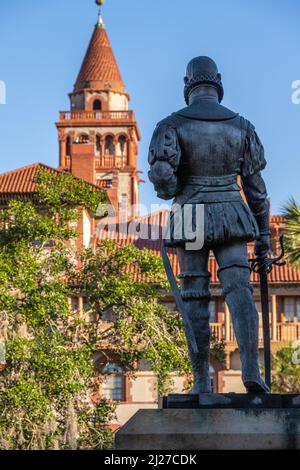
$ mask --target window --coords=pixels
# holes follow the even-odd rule
[[[124,156],[126,153],[126,144],[127,140],[125,136],[120,136],[118,140],[119,147],[121,156]]]
[[[105,155],[114,155],[115,151],[114,139],[113,136],[107,136],[105,139]]]
[[[78,309],[78,298],[76,297],[71,297],[70,300],[70,304],[71,308],[73,311],[77,311]]]
[[[90,304],[87,298],[85,297],[83,297],[83,311],[86,312],[90,311]]]
[[[297,298],[296,301],[296,309],[297,317],[297,321],[300,322],[300,298]]]
[[[121,374],[123,373],[123,369],[117,364],[113,363],[110,363],[106,365],[102,371],[102,372],[104,375],[113,374]]]
[[[96,99],[93,104],[93,110],[98,111],[100,111],[102,108],[102,104],[101,100],[97,99]]]
[[[255,301],[255,305],[258,312],[259,317],[259,321],[262,322],[262,305],[260,301]],[[269,312],[273,311],[272,310],[272,304],[270,300],[269,301]]]
[[[124,380],[123,371],[121,367],[116,364],[109,364],[103,369],[102,373],[106,376],[102,383],[102,399],[116,401],[124,401]]]
[[[71,138],[72,137],[68,136],[66,142],[66,154],[67,156],[71,156]]]
[[[215,323],[216,321],[216,303],[213,299],[209,304],[210,320],[211,323]]]
[[[100,187],[104,189],[111,189],[113,186],[113,181],[112,179],[108,179],[105,178],[97,180],[96,184]]]
[[[295,299],[291,297],[286,297],[284,300],[284,314],[287,322],[292,322],[294,321],[295,309]]]
[[[101,154],[100,155],[101,157],[102,153],[101,138],[98,134],[96,137],[96,151]]]

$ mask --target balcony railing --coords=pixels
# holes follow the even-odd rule
[[[295,341],[300,340],[300,323],[283,323],[277,325],[277,341],[286,341],[291,342]]]
[[[123,121],[121,122],[127,121],[131,122],[134,121],[134,115],[133,111],[61,111],[60,114],[60,121],[76,121],[80,122],[85,121],[102,121],[100,122],[108,121],[106,122],[115,121]]]
[[[225,327],[223,323],[211,323],[210,326],[212,335],[219,341],[221,341],[223,339],[225,339]]]
[[[104,168],[109,169],[114,168],[118,168],[120,169],[125,168],[128,164],[128,160],[126,155],[121,157],[122,156],[107,155],[104,157],[96,158],[95,161],[95,169],[97,170],[101,170]],[[71,159],[68,155],[66,158],[66,168],[69,169],[71,168]]]
[[[271,340],[277,342],[291,342],[300,340],[300,323],[278,323],[276,330],[276,336],[274,339],[272,336],[272,325],[270,325]],[[218,341],[226,340],[225,324],[221,323],[211,323],[210,325],[212,333]],[[232,324],[230,324],[229,333],[227,340],[229,342],[236,342],[236,340]],[[259,326],[259,341],[262,342],[263,340],[263,329],[261,323]]]
[[[95,166],[96,170],[99,170],[105,168],[122,168],[126,167],[127,163],[127,155],[122,156],[112,155],[105,155],[105,156],[97,158],[96,157]]]

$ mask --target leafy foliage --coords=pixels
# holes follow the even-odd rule
[[[102,337],[118,355],[119,361],[126,370],[135,372],[140,361],[147,361],[158,375],[158,390],[160,394],[166,393],[171,386],[170,373],[176,370],[180,374],[186,374],[191,372],[187,349],[186,340],[181,319],[177,311],[169,308],[163,302],[168,285],[161,259],[148,250],[140,250],[132,245],[120,246],[116,245],[111,241],[107,241],[98,246],[96,252],[89,251],[85,252],[82,258],[83,267],[75,281],[79,289],[84,292],[87,298],[92,312],[96,313],[99,322],[108,317],[111,325],[105,332]],[[219,343],[213,336],[212,341],[212,357],[224,362],[224,343]],[[136,275],[140,281],[136,283]]]
[[[288,202],[283,209],[283,214],[285,218],[285,246],[287,255],[291,263],[296,267],[300,267],[300,207],[292,197]]]
[[[290,345],[283,348],[276,353],[273,357],[272,384],[272,391],[279,393],[289,393],[300,394],[300,350],[299,345]]]
[[[37,173],[36,182],[38,187],[37,200],[42,207],[47,207],[56,213],[58,211],[61,216],[66,219],[74,218],[75,213],[70,214],[69,209],[76,209],[81,205],[92,212],[96,213],[99,204],[108,202],[107,197],[105,192],[97,191],[83,180],[75,178],[70,174],[66,173],[58,176],[45,171],[41,171]]]
[[[6,366],[0,375],[0,449],[104,449],[112,445],[112,434],[107,425],[114,416],[114,407],[111,403],[95,401],[101,377],[95,371],[95,360],[101,350],[103,363],[110,362],[112,352],[127,372],[134,374],[140,361],[148,361],[158,376],[159,393],[167,392],[171,372],[176,370],[183,374],[190,372],[186,343],[181,320],[177,312],[169,309],[162,301],[168,287],[161,260],[148,250],[142,251],[133,246],[117,246],[111,241],[100,244],[95,251],[82,251],[80,271],[70,242],[77,234],[74,228],[78,215],[78,206],[84,206],[94,211],[107,199],[104,195],[69,175],[54,175],[40,172],[37,178],[38,193],[34,202],[23,200],[12,200],[7,208],[0,213],[0,340],[4,341],[6,350]],[[89,307],[81,314],[72,308],[68,298],[83,294]],[[222,359],[224,355],[224,346],[213,339],[213,356]]]
[[[70,308],[68,297],[72,292],[68,280],[76,267],[71,261],[73,257],[64,242],[77,235],[71,227],[78,217],[77,204],[83,204],[89,207],[95,207],[101,199],[86,189],[81,181],[71,180],[69,175],[62,175],[62,181],[56,175],[40,174],[37,181],[40,186],[37,205],[21,200],[12,200],[7,209],[0,213],[0,320],[1,338],[5,341],[6,357],[6,366],[0,377],[0,449],[75,449],[80,446],[88,448],[101,448],[110,446],[112,436],[106,425],[113,415],[113,407],[104,403],[94,404],[91,398],[96,391],[93,357],[95,350],[96,326],[86,318],[81,318]],[[70,198],[71,204],[66,203]]]

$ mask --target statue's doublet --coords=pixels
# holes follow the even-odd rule
[[[174,199],[174,203],[180,204],[182,208],[186,204],[205,204],[205,246],[211,246],[236,241],[251,241],[259,237],[259,232],[255,218],[243,200],[240,193],[241,189],[237,182],[237,176],[241,176],[242,181],[258,173],[265,168],[266,164],[263,147],[252,124],[244,118],[215,102],[205,99],[201,99],[192,105],[166,118],[157,125],[150,145],[149,158],[151,169],[148,176],[154,184],[159,197],[163,199]],[[171,236],[170,243],[174,245],[187,241],[184,237],[175,243]]]

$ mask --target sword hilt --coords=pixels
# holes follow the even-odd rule
[[[281,250],[279,256],[272,258],[266,257],[262,258],[258,256],[258,257],[250,259],[249,260],[250,265],[251,263],[251,268],[252,272],[259,273],[263,271],[267,274],[269,274],[272,270],[274,266],[282,266],[286,265],[286,261],[284,259],[285,254],[284,245],[284,238],[282,235],[280,238],[280,246]]]

